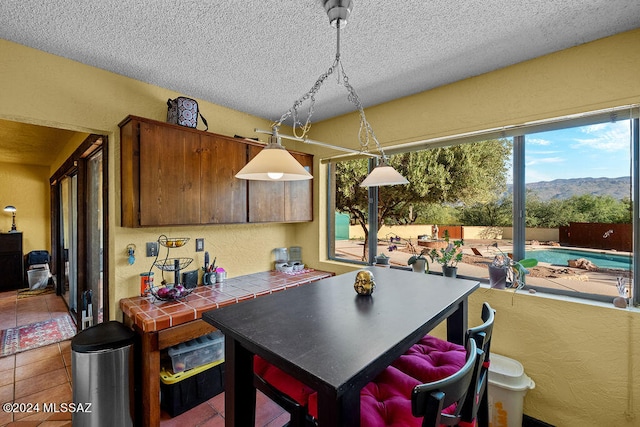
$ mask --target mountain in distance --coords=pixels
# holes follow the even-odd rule
[[[617,178],[582,178],[560,179],[549,181],[544,181],[526,184],[526,190],[535,194],[543,201],[547,201],[557,199],[561,200],[576,196],[587,194],[598,196],[610,196],[618,200],[631,197],[631,182],[630,177],[621,177]],[[508,192],[512,193],[512,185],[509,185]]]

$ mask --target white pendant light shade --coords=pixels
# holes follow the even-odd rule
[[[360,185],[361,187],[384,186],[408,184],[408,180],[404,177],[392,167],[384,162],[372,170],[370,174],[364,179]]]
[[[278,142],[271,142],[264,148],[246,165],[235,175],[236,178],[250,180],[273,181],[292,181],[313,179],[313,176]]]

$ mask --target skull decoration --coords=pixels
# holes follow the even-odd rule
[[[374,276],[370,271],[366,270],[361,270],[357,272],[355,281],[354,286],[355,291],[360,295],[368,296],[372,294],[376,285],[375,286]]]

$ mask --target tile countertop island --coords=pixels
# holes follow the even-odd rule
[[[223,283],[210,286],[198,286],[190,295],[179,301],[163,302],[150,297],[133,297],[121,299],[119,305],[123,313],[123,323],[133,328],[141,338],[140,357],[142,404],[137,406],[142,412],[143,426],[158,426],[160,419],[159,393],[160,351],[172,346],[206,334],[216,329],[202,320],[202,313],[246,300],[296,287],[332,276],[333,273],[308,269],[300,272],[284,273],[274,271],[257,273],[228,279]]]

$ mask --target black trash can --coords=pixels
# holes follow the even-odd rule
[[[91,327],[77,334],[71,341],[72,358],[73,400],[76,409],[72,415],[72,423],[74,427],[93,427],[134,426],[134,351],[135,333],[118,321],[109,321]]]

